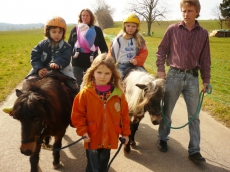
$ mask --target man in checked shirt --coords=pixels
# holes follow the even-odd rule
[[[199,97],[199,87],[198,70],[200,72],[203,83],[202,91],[205,93],[209,83],[210,83],[210,67],[211,63],[210,54],[209,36],[207,30],[201,27],[196,19],[199,17],[200,9],[200,4],[199,0],[181,0],[180,5],[183,21],[169,26],[160,44],[156,53],[157,58],[156,62],[157,70],[157,77],[166,78],[166,82],[164,102],[164,113],[166,120],[169,125],[172,123],[171,118],[172,112],[180,94],[182,94],[186,103],[188,114],[189,121],[195,114],[197,109]],[[199,113],[196,118],[189,124],[189,131],[190,139],[188,147],[189,159],[195,162],[202,163],[206,162],[200,153],[200,126]],[[163,152],[167,152],[168,150],[167,141],[169,140],[168,136],[170,133],[170,129],[162,119],[162,121],[159,126],[158,133],[158,149]],[[165,66],[165,62],[170,67],[166,77]]]

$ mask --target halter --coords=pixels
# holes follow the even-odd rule
[[[40,128],[40,131],[39,129],[37,133],[33,138],[27,139],[23,139],[22,138],[21,143],[24,144],[32,142],[42,142],[40,137],[44,131],[47,127],[47,125],[42,122],[42,124]]]

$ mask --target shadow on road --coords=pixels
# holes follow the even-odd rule
[[[193,162],[188,159],[188,153],[186,149],[177,141],[171,138],[168,142],[169,150],[167,153],[160,152],[157,148],[157,130],[156,130],[145,124],[140,124],[139,130],[136,135],[137,146],[133,147],[130,154],[125,154],[125,157],[147,168],[151,171],[162,172],[170,171],[171,172],[179,172],[177,171],[184,172],[195,172],[193,171],[200,172],[205,172],[203,171],[212,172],[229,172],[230,170],[225,169],[221,167],[217,167],[212,165],[208,162],[204,164],[197,164]],[[188,144],[188,140],[186,144]]]

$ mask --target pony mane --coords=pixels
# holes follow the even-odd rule
[[[39,116],[40,115],[46,123],[54,127],[59,127],[68,122],[64,116],[64,115],[72,113],[70,112],[66,109],[70,109],[71,105],[72,105],[70,101],[67,93],[65,93],[61,84],[58,80],[51,78],[44,78],[39,80],[35,79],[30,81],[30,80],[27,81],[23,83],[22,92],[22,93],[15,102],[13,111],[14,111],[16,118],[20,119],[23,118],[30,118],[32,117],[34,113],[36,113],[40,112]]]
[[[155,78],[151,75],[145,72],[141,71],[133,71],[128,74],[129,75],[125,78],[124,82],[126,86],[125,91],[125,96],[128,102],[129,109],[130,113],[140,113],[142,110],[143,112],[143,107],[147,104],[149,100],[152,96],[154,94],[155,86],[156,88],[156,83]],[[147,88],[145,89],[141,89],[135,85],[137,84],[142,84],[147,86]]]

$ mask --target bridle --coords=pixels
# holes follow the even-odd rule
[[[46,128],[47,128],[47,126],[43,121],[42,124],[40,127],[40,128],[37,133],[33,138],[27,139],[23,139],[22,138],[21,143],[24,144],[32,142],[41,143],[42,142],[41,137],[41,136]]]

